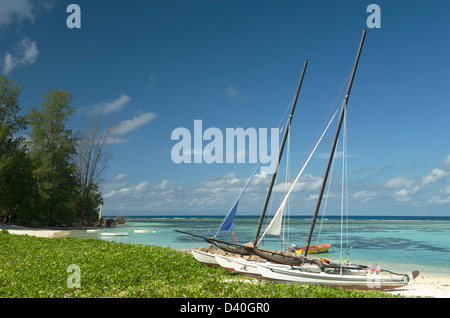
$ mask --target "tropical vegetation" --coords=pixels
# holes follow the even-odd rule
[[[52,88],[45,92],[39,107],[33,106],[26,114],[22,114],[18,99],[23,88],[0,74],[0,222],[17,223],[24,225],[41,226],[83,224],[90,224],[98,219],[98,213],[102,198],[98,184],[100,174],[105,166],[95,166],[101,160],[106,139],[105,135],[96,135],[94,144],[101,140],[100,148],[93,149],[97,153],[89,153],[97,161],[85,160],[86,148],[86,134],[68,128],[67,124],[75,108],[70,105],[73,98],[69,92]]]
[[[166,247],[111,242],[103,240],[68,237],[62,238],[43,238],[10,234],[3,230],[0,235],[0,298],[8,297],[59,298],[116,298],[223,298],[277,298],[284,297],[304,298],[339,297],[353,298],[394,297],[389,294],[377,291],[347,290],[322,286],[277,284],[249,279],[219,267],[208,266],[198,262],[189,254]]]

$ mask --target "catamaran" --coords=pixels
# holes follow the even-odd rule
[[[252,243],[244,245],[249,245],[253,248],[257,248],[262,238],[267,234],[280,235],[279,229],[287,199],[290,194],[285,195],[285,199],[280,206],[272,222],[268,227],[262,237],[260,237],[261,230],[277,175],[279,166],[288,135],[290,130],[291,124],[306,70],[309,60],[305,60],[296,92],[294,96],[289,115],[284,128],[284,132],[278,155],[278,160],[271,178],[263,207],[258,224],[255,237]],[[250,255],[255,253],[245,246],[235,242],[230,242],[217,239],[217,235],[222,231],[232,231],[237,209],[240,200],[247,188],[259,169],[265,158],[262,158],[249,179],[246,185],[212,237],[207,237],[187,232],[176,230],[175,231],[202,238],[207,242],[212,244],[224,251],[240,255]],[[295,182],[297,182],[302,174],[306,166],[323,137],[325,133],[325,130],[321,137],[310,154],[302,169],[298,174]],[[331,245],[331,243],[320,247],[320,252],[326,252]],[[267,151],[266,155],[271,149],[271,145]],[[335,115],[326,128],[328,128]],[[290,193],[293,188],[293,184],[291,188]]]
[[[367,31],[364,29],[341,108],[338,122],[334,138],[313,216],[308,233],[306,245],[301,249],[300,255],[280,253],[259,248],[261,224],[264,217],[278,168],[279,160],[273,174],[262,212],[253,245],[244,245],[219,240],[215,237],[219,231],[232,228],[239,198],[234,205],[214,236],[210,238],[202,237],[207,241],[226,251],[241,255],[240,259],[220,256],[214,256],[215,262],[224,267],[244,274],[266,279],[277,282],[338,286],[346,288],[373,289],[390,289],[405,286],[419,275],[419,271],[413,271],[407,274],[396,273],[380,268],[376,265],[362,265],[345,262],[341,259],[339,263],[334,263],[326,259],[314,259],[307,256],[313,251],[311,242],[328,177],[335,153],[342,125],[345,118],[347,106],[354,78]],[[277,212],[262,236],[268,233],[275,233],[279,231],[282,207]],[[290,124],[306,66],[306,61],[288,122],[286,126],[284,140]],[[252,261],[244,259],[242,255],[252,255],[256,254],[266,261]],[[285,202],[293,188],[293,184],[280,206],[284,207]],[[284,145],[283,141],[278,155],[280,160]]]

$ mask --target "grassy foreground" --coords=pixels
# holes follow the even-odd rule
[[[55,298],[75,297],[80,298],[111,297],[190,298],[204,297],[209,298],[231,297],[236,298],[257,298],[344,297],[352,298],[369,297],[382,297],[393,298],[390,294],[374,291],[360,291],[305,285],[290,285],[258,282],[250,283],[241,281],[243,276],[230,272],[219,267],[210,267],[197,262],[192,256],[166,247],[148,246],[110,242],[96,239],[64,238],[43,238],[9,234],[5,231],[0,231],[0,298],[10,297]],[[79,270],[73,269],[72,264]]]

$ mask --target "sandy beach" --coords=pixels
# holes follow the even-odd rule
[[[0,224],[0,230],[5,229],[11,234],[22,235],[27,235],[39,237],[53,238],[54,237],[63,237],[70,234],[71,229],[67,229],[37,228],[33,228],[20,226],[10,225],[12,226]]]
[[[397,294],[409,297],[419,297],[442,298],[450,298],[450,276],[426,274],[421,274],[408,285],[404,287],[387,291],[389,294]],[[7,229],[10,234],[35,236],[48,238],[63,237],[69,235],[72,229],[35,228],[31,228],[20,226],[14,226],[0,225],[0,229]]]
[[[404,287],[389,291],[388,292],[392,294],[398,294],[409,297],[419,297],[442,298],[450,298],[450,276],[443,276],[435,275],[421,274],[416,278],[411,283]]]

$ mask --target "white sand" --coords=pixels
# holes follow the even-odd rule
[[[450,298],[450,276],[440,276],[436,275],[420,274],[419,276],[407,285],[407,286],[389,291],[388,292],[392,294],[399,294],[404,296],[413,297],[423,297],[446,298]]]
[[[7,229],[7,230],[10,234],[25,235],[50,238],[55,237],[62,237],[69,234],[69,230],[63,229],[65,230],[60,230],[40,228],[32,228],[20,226],[12,226],[0,225],[0,230],[3,229]]]

